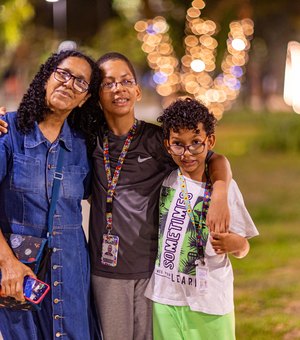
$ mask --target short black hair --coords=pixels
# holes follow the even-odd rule
[[[106,62],[112,60],[120,60],[125,62],[129,68],[134,78],[135,82],[137,82],[137,78],[135,70],[132,64],[128,58],[124,55],[118,52],[108,52],[100,57],[96,62],[101,72],[101,65]],[[103,78],[102,72],[101,75]]]
[[[197,100],[189,98],[183,99],[178,99],[167,107],[163,112],[163,114],[157,118],[158,122],[162,123],[163,133],[165,139],[169,139],[170,129],[171,129],[177,132],[181,129],[188,129],[193,130],[197,129],[198,124],[202,123],[205,131],[208,136],[214,134],[217,120],[211,112],[209,112],[208,108]]]

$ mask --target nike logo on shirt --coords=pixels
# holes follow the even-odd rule
[[[138,156],[138,162],[141,163],[142,163],[152,158],[151,156],[149,157],[143,158],[140,156]]]

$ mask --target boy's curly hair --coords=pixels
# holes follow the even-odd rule
[[[214,134],[217,121],[213,114],[209,112],[208,108],[197,100],[189,98],[179,99],[171,104],[164,110],[162,115],[157,118],[158,122],[162,123],[163,133],[165,139],[169,139],[171,129],[177,132],[181,129],[188,129],[193,130],[197,129],[199,123],[202,123],[205,131],[208,136]]]
[[[74,108],[68,117],[69,125],[74,129],[82,131],[85,135],[89,152],[91,152],[95,145],[95,136],[100,125],[104,121],[98,104],[99,98],[100,74],[97,64],[89,57],[78,51],[70,50],[52,54],[45,63],[41,65],[39,70],[30,84],[28,89],[22,99],[17,112],[17,126],[19,131],[27,135],[34,127],[35,122],[39,123],[44,120],[47,114],[49,114],[50,110],[46,102],[46,91],[45,86],[51,75],[63,60],[69,57],[77,57],[86,60],[89,64],[92,70],[91,79],[88,91],[91,95],[82,107],[78,107]]]

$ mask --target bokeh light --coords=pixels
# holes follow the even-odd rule
[[[173,97],[180,96],[184,93],[201,101],[214,113],[217,118],[221,118],[224,111],[230,109],[239,94],[245,71],[245,65],[248,60],[248,54],[254,29],[254,22],[248,18],[232,21],[229,25],[229,31],[226,43],[227,49],[221,61],[221,73],[214,75],[217,69],[216,58],[218,43],[214,36],[217,32],[217,25],[214,21],[201,18],[201,13],[206,3],[202,0],[194,0],[186,15],[186,35],[184,39],[185,53],[180,60],[176,56],[172,45],[172,41],[168,33],[169,27],[165,19],[160,16],[150,20],[143,20],[136,22],[135,27],[138,39],[142,42],[142,49],[147,55],[148,64],[153,71],[153,80],[156,85],[156,92],[163,97]]]
[[[205,68],[205,64],[202,60],[198,59],[196,59],[191,62],[191,69],[196,72],[202,72]]]
[[[300,98],[299,94],[300,72],[300,42],[292,41],[288,43],[285,72],[284,89],[284,100],[287,105],[291,106],[295,112],[300,114]]]

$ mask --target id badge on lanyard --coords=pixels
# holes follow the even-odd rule
[[[109,265],[107,266],[115,267],[117,264],[118,253],[119,245],[119,237],[116,235],[108,234],[104,234],[103,236],[102,249],[101,263],[104,265]]]
[[[208,273],[209,271],[206,262],[208,261],[205,262],[198,259],[198,260],[195,261],[196,269],[196,288],[199,294],[199,295],[203,295],[207,294],[208,290]]]
[[[108,131],[106,128],[104,135],[103,143],[104,155],[104,161],[105,171],[107,176],[108,186],[106,205],[106,225],[107,233],[103,235],[101,254],[101,263],[108,266],[115,267],[117,266],[118,255],[119,245],[119,236],[111,234],[111,231],[113,227],[112,218],[112,211],[113,199],[115,191],[119,177],[125,158],[134,135],[136,131],[137,125],[137,120],[135,120],[133,125],[128,133],[127,137],[118,160],[118,162],[112,178],[111,172],[109,155],[108,136]]]

